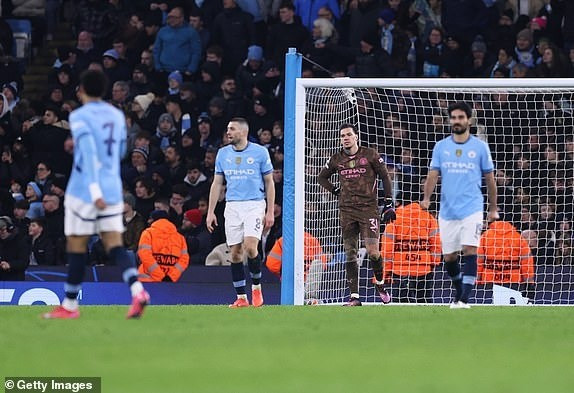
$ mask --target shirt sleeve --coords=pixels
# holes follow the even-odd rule
[[[273,168],[268,150],[264,149],[262,152],[261,157],[262,155],[261,163],[260,168],[261,166],[261,171],[262,175],[266,175],[272,172]]]
[[[494,165],[491,153],[488,144],[484,143],[483,144],[483,153],[481,157],[481,169],[483,173],[488,173],[494,171]]]
[[[222,155],[223,157],[223,151],[221,150],[220,149],[217,153],[215,163],[215,174],[223,175],[225,173],[224,172],[221,161],[223,160]]]
[[[432,169],[440,171],[441,164],[440,160],[439,147],[438,149],[439,145],[437,142],[434,147],[432,152],[432,156],[430,164],[430,169]]]

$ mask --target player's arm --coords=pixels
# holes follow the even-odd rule
[[[217,204],[223,183],[223,174],[216,173],[214,176],[209,195],[209,202],[207,214],[206,219],[206,225],[209,232],[213,232],[214,227],[218,225],[216,216],[214,211]]]
[[[374,152],[374,157],[372,157],[372,165],[375,172],[378,176],[383,182],[383,187],[384,199],[382,207],[381,216],[381,221],[384,223],[393,222],[396,218],[396,214],[394,208],[394,203],[392,197],[392,184],[391,179],[385,164],[383,160],[377,152]]]
[[[332,163],[332,159],[327,162],[327,163],[321,170],[317,178],[318,182],[323,188],[337,196],[340,192],[340,190],[337,186],[337,189],[330,180],[331,176],[335,173],[335,169]]]
[[[487,217],[487,221],[493,221],[499,218],[499,215],[497,209],[497,189],[493,170],[484,175],[487,188],[487,192],[489,204],[488,209]]]
[[[77,154],[80,159],[78,161],[82,163],[81,171],[82,175],[87,181],[90,194],[92,201],[100,209],[105,208],[105,203],[103,199],[103,194],[99,182],[98,168],[100,165],[98,158],[97,150],[95,141],[88,128],[86,123],[82,120],[77,120],[73,119],[71,123],[71,127],[76,137],[74,143],[74,148]]]
[[[265,186],[266,202],[267,206],[266,210],[264,230],[269,229],[273,226],[274,222],[274,216],[275,194],[275,189],[272,172],[271,172],[264,175],[263,178]]]
[[[427,176],[426,180],[424,184],[423,191],[424,194],[423,199],[420,204],[423,209],[429,209],[430,205],[431,198],[439,178],[439,171],[436,169],[430,169]]]

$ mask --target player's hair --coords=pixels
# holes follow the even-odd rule
[[[342,123],[339,128],[339,132],[347,128],[351,128],[356,135],[358,131],[355,125],[348,123]]]
[[[449,105],[448,110],[449,117],[451,115],[454,110],[463,110],[469,119],[472,117],[472,111],[469,105],[464,102],[457,102]]]
[[[81,74],[80,79],[80,85],[83,89],[86,94],[90,97],[96,98],[100,98],[104,96],[106,88],[108,81],[106,75],[102,71],[94,70],[86,70]]]
[[[235,117],[231,119],[230,122],[234,122],[238,123],[241,127],[248,131],[249,131],[249,125],[246,119],[242,117]]]

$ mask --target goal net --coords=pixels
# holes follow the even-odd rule
[[[461,101],[468,103],[473,111],[471,133],[489,144],[493,156],[501,220],[511,224],[530,249],[531,259],[521,251],[519,260],[508,260],[509,247],[519,247],[520,241],[493,231],[488,250],[481,253],[491,255],[480,260],[478,282],[469,302],[481,304],[526,304],[528,295],[535,304],[574,304],[573,242],[574,133],[573,129],[574,83],[564,80],[400,80],[340,79],[297,79],[296,139],[297,159],[295,165],[296,200],[294,237],[295,251],[294,262],[296,273],[295,302],[341,303],[348,300],[344,253],[336,198],[321,188],[316,177],[330,157],[340,149],[339,126],[346,122],[357,126],[361,145],[375,148],[384,160],[392,179],[393,197],[397,205],[420,201],[434,143],[451,134],[447,109],[450,103]],[[394,245],[389,250],[403,252],[386,252],[385,275],[395,303],[449,303],[452,299],[451,284],[440,255],[430,258],[419,258],[416,253],[432,250],[432,239],[418,239],[414,236],[405,243],[425,246],[412,248]],[[358,259],[360,292],[362,302],[380,302],[372,281],[373,275],[361,242]],[[322,260],[308,255],[303,246],[303,231],[318,239],[327,257]],[[439,209],[440,179],[429,211],[437,218]],[[379,194],[382,201],[382,182],[379,182]],[[483,193],[486,201],[486,189],[483,181]],[[413,264],[405,268],[405,259]],[[338,182],[336,173],[330,180]],[[412,257],[403,254],[408,249]]]

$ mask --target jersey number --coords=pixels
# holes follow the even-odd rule
[[[114,127],[114,123],[110,122],[103,124],[103,129],[109,129],[109,137],[103,141],[108,146],[107,152],[108,156],[112,156],[112,147],[115,142],[116,144],[116,140],[113,137]]]

